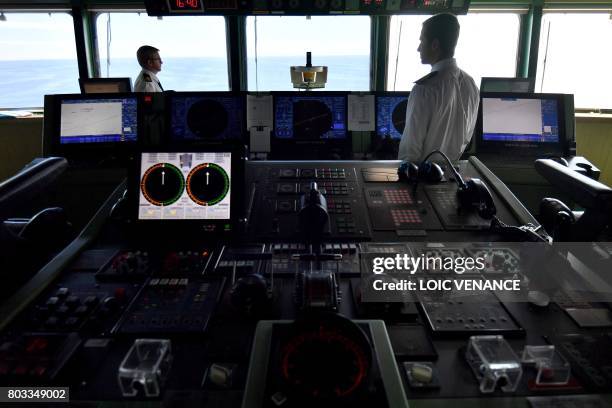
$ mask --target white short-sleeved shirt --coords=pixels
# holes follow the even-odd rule
[[[142,69],[137,78],[134,84],[134,92],[164,92],[160,82],[155,73],[145,69]]]
[[[472,77],[457,67],[455,59],[449,58],[438,62],[432,66],[432,72],[416,82],[411,92],[407,103],[406,122],[399,148],[398,159],[419,163],[430,153],[435,150],[441,150],[453,161],[458,160],[471,139],[476,123],[479,101],[479,91]]]

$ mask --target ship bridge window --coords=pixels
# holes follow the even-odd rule
[[[306,66],[306,52],[311,51],[313,66],[328,66],[326,90],[343,91],[366,91],[370,89],[370,18],[366,16],[313,16],[309,18],[302,16],[256,16],[247,18],[246,26],[247,36],[248,91],[269,91],[292,90],[290,66]]]
[[[612,82],[609,77],[612,70],[612,49],[610,45],[612,41],[612,21],[609,13],[546,13],[542,20],[539,44],[538,65],[538,70],[536,78],[536,92],[565,93],[574,94],[575,108],[590,108],[607,109],[612,108]]]
[[[471,13],[467,15],[458,17],[460,25],[460,34],[458,44],[455,51],[455,56],[458,66],[472,76],[478,87],[481,77],[514,77],[516,72],[516,60],[517,56],[520,21],[518,13],[497,13]],[[414,82],[431,71],[430,65],[422,65],[417,51],[422,24],[429,16],[392,16],[390,26],[388,71],[387,80],[387,90],[408,91],[412,88]]]
[[[136,56],[137,49],[143,45],[150,45],[158,48],[163,62],[161,71],[158,76],[164,90],[189,91],[224,91],[229,90],[227,63],[225,20],[222,16],[176,16],[159,19],[147,16],[146,13],[130,13],[112,12],[98,14],[96,24],[98,57],[101,77],[131,77],[133,84],[140,71]]]
[[[11,13],[4,11],[5,21],[0,21],[0,108],[30,108],[43,106],[43,96],[47,94],[79,92],[78,77],[78,68],[72,18],[68,13],[62,12],[46,13],[48,12]]]

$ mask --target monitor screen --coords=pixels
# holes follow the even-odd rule
[[[232,176],[232,152],[142,152],[141,156],[139,174],[140,191],[139,193],[138,220],[229,220],[231,212]]]
[[[186,95],[174,94],[171,99],[171,115],[170,119],[171,139],[175,141],[228,139],[241,139],[246,129],[245,117],[246,113],[244,95],[221,94],[211,95]]]
[[[84,97],[80,99],[62,99],[60,105],[60,144],[76,144],[128,142],[137,142],[137,122],[138,118],[137,111],[137,98],[133,97],[116,97],[101,99],[96,99]]]
[[[338,140],[347,138],[346,110],[347,100],[345,95],[297,96],[275,95],[275,104],[274,127],[275,137],[279,139],[296,139],[309,140],[332,139]]]
[[[491,77],[481,77],[480,92],[501,92],[524,93],[533,93],[535,85],[535,78],[513,78]]]
[[[551,144],[560,142],[559,103],[556,98],[543,96],[538,98],[506,97],[482,97],[482,141],[503,142],[533,144]]]
[[[79,78],[79,82],[82,93],[88,94],[103,93],[121,93],[132,92],[131,78],[126,77],[124,78],[86,78],[88,79]]]
[[[382,138],[390,137],[393,139],[401,140],[405,125],[408,94],[402,94],[400,95],[392,95],[376,96],[376,131],[378,136]]]

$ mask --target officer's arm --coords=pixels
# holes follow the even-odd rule
[[[423,147],[431,112],[427,107],[428,105],[426,88],[421,85],[415,85],[410,94],[407,104],[405,128],[400,143],[398,155],[398,159],[403,160],[407,160],[413,162],[417,162],[421,160],[423,153]]]

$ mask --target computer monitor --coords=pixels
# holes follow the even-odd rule
[[[409,92],[385,92],[376,95],[376,135],[380,138],[389,138],[397,140],[401,139],[404,130],[406,118],[406,111]]]
[[[115,145],[125,143],[136,142],[138,138],[138,105],[136,95],[116,94],[100,94],[98,95],[64,95],[59,97],[59,117],[57,131],[60,145],[81,145],[110,143]]]
[[[184,228],[196,227],[200,234],[207,232],[231,232],[241,218],[244,169],[244,147],[237,142],[229,142],[222,144],[201,145],[187,149],[179,147],[141,151],[136,156],[130,174],[129,197],[132,219],[140,225],[161,226]]]
[[[165,219],[178,220],[192,219],[201,220],[229,220],[231,211],[230,198],[232,193],[231,182],[231,152],[141,152],[139,208],[138,220],[161,220]]]
[[[246,97],[244,93],[236,92],[177,92],[169,94],[170,118],[169,117],[170,140],[175,142],[188,141],[205,141],[231,139],[243,140],[246,130]]]
[[[510,77],[506,78],[502,77],[481,77],[480,92],[501,92],[524,93],[533,93],[535,89],[535,78],[522,78]]]
[[[127,77],[120,77],[118,78],[79,78],[79,82],[81,93],[85,94],[108,93],[121,93],[132,92],[132,85],[131,78]]]
[[[546,154],[563,155],[566,145],[563,94],[527,94],[505,93],[481,93],[481,99],[477,129],[477,152],[487,152],[494,151],[508,153],[507,149],[512,149],[515,154]]]
[[[288,94],[274,93],[274,138],[281,140],[319,141],[326,140],[347,140],[347,93],[311,92],[313,93],[296,93]]]

